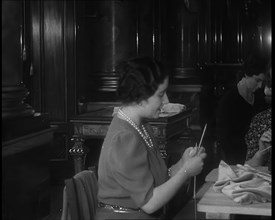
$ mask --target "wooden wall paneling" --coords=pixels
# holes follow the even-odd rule
[[[100,101],[115,102],[115,92],[117,85],[118,76],[116,70],[116,65],[122,60],[138,55],[153,56],[160,59],[163,58],[164,50],[163,43],[166,39],[162,38],[164,26],[160,23],[166,19],[161,16],[165,9],[164,0],[136,1],[110,1],[84,1],[76,2],[76,52],[77,92],[78,96],[77,98],[79,105],[86,102],[91,101],[97,102]]]
[[[156,58],[160,60],[164,63],[166,64],[167,62],[167,50],[166,52],[167,44],[167,40],[166,42],[167,36],[167,13],[166,8],[167,8],[165,0],[160,0],[157,2],[156,17],[157,22],[158,20],[158,25],[155,30],[159,37],[159,44],[157,48],[158,48],[157,55],[155,55]]]
[[[183,1],[178,0],[167,3],[167,58],[169,63],[173,69],[173,78],[185,78],[195,74],[197,66],[198,60],[197,61],[198,56],[197,51],[198,53],[198,23],[199,1],[190,1]]]
[[[211,12],[210,16],[211,22],[211,45],[210,49],[211,53],[211,58],[210,63],[215,63],[219,61],[219,57],[218,56],[219,52],[219,48],[220,36],[221,38],[219,31],[220,25],[219,27],[220,21],[218,20],[222,19],[218,16],[221,16],[219,12],[220,8],[222,5],[223,1],[211,0]]]
[[[75,1],[64,1],[64,28],[65,26],[64,35],[64,40],[65,62],[65,79],[66,83],[65,87],[66,95],[66,103],[68,118],[74,115],[76,115],[77,111],[76,86],[76,24],[75,5]]]
[[[163,59],[162,51],[163,53],[162,46],[163,40],[162,36],[163,32],[162,27],[163,29],[162,23],[165,19],[165,5],[163,0],[152,0],[150,1],[137,1],[137,12],[136,16],[137,22],[136,39],[136,43],[138,47],[137,55],[151,56],[161,60]]]
[[[64,1],[43,1],[44,9],[44,21],[43,27],[44,31],[43,36],[44,58],[43,56],[44,68],[44,91],[45,111],[50,113],[50,117],[52,120],[52,122],[57,121],[66,121],[67,116],[66,99],[65,86],[66,88],[65,65],[64,36]]]
[[[77,84],[77,99],[79,102],[96,101],[114,101],[114,94],[117,84],[118,77],[116,71],[116,66],[119,61],[137,55],[136,40],[136,9],[135,7],[136,1],[110,1],[84,1],[76,2],[76,60]]]
[[[211,10],[212,38],[211,63],[237,63],[241,62],[241,50],[240,52],[242,42],[243,32],[242,34],[243,26],[243,21],[242,17],[243,9],[242,11],[243,1],[223,1],[211,0]]]
[[[198,44],[198,62],[199,66],[203,66],[205,63],[209,63],[211,58],[211,38],[212,40],[211,31],[211,19],[206,19],[211,17],[211,6],[210,1],[207,1],[201,0],[199,10],[200,10],[199,15],[198,35],[199,39]]]
[[[2,73],[1,71],[2,79],[2,119],[6,120],[12,119],[16,119],[20,118],[27,116],[32,116],[34,112],[33,108],[29,105],[24,102],[29,93],[23,82],[23,58],[24,39],[24,24],[23,20],[24,10],[23,1],[2,1]]]
[[[137,2],[137,10],[136,14],[137,18],[137,26],[135,34],[136,34],[137,54],[141,56],[145,55],[155,57],[156,55],[156,45],[158,41],[159,37],[157,33],[155,32],[156,18],[155,1],[153,0],[154,1],[149,1],[145,3],[146,2],[142,1]]]
[[[75,71],[75,13],[74,9],[75,1],[31,1],[30,6],[30,21],[31,30],[30,34],[31,42],[31,46],[33,69],[32,84],[33,82],[33,102],[37,110],[48,113],[51,121],[51,125],[57,128],[55,132],[53,144],[50,155],[51,163],[55,168],[52,173],[52,177],[54,180],[58,179],[62,182],[63,175],[59,168],[67,165],[59,162],[65,162],[69,159],[68,154],[70,131],[68,121],[68,117],[76,114],[76,108]]]
[[[32,97],[31,100],[33,106],[37,112],[42,112],[43,95],[42,90],[42,75],[45,75],[41,72],[43,71],[42,66],[43,51],[44,51],[42,46],[43,38],[42,39],[43,34],[43,30],[41,26],[43,21],[42,15],[43,11],[42,4],[41,6],[41,1],[31,1],[30,5],[30,44],[31,62],[33,66],[32,84],[32,88],[30,96]]]
[[[22,81],[22,49],[23,17],[22,2],[14,1],[7,1],[5,0],[1,2],[2,4],[2,86],[10,86],[19,85]]]
[[[211,0],[206,3],[201,0],[202,5],[208,4],[209,8],[209,13],[204,10],[202,12],[200,22],[202,24],[207,24],[203,20],[210,22],[209,31],[210,29],[210,47],[207,49],[210,53],[210,58],[205,59],[208,63],[217,64],[240,64],[246,56],[254,49],[259,48],[265,50],[270,50],[270,44],[267,48],[266,40],[264,43],[263,39],[267,33],[266,34],[265,30],[270,29],[271,19],[271,3],[269,0],[263,1],[241,1]],[[201,48],[205,47],[200,43]],[[203,41],[203,37],[199,39]],[[262,30],[264,30],[265,34]]]
[[[220,53],[221,62],[226,63],[238,63],[242,62],[242,59],[243,55],[241,49],[242,51],[243,37],[243,16],[242,16],[244,13],[243,6],[241,1],[227,1],[226,4],[221,12],[223,17],[221,27],[221,31],[220,29],[222,39],[220,39],[221,43],[221,55]]]

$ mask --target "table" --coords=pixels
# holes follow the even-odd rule
[[[197,204],[197,211],[206,213],[206,218],[211,219],[230,219],[230,215],[233,214],[254,215],[265,216],[271,216],[271,203],[263,203],[244,205],[236,203],[222,193],[216,192],[213,189],[213,185],[217,179],[218,167],[209,173],[206,178],[206,183],[203,185],[204,193]],[[264,171],[269,169],[266,167],[258,167],[257,169]],[[234,165],[232,168],[234,169]]]

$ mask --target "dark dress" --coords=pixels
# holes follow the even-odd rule
[[[119,118],[115,115],[112,121],[107,134],[104,140],[99,160],[98,175],[98,186],[99,184],[98,200],[106,204],[115,205],[135,209],[142,207],[152,197],[154,188],[162,184],[168,179],[167,168],[165,162],[162,158],[155,142],[154,143],[154,148],[149,148],[136,130],[127,122]],[[158,219],[160,212],[153,215],[149,215],[142,211],[130,213],[117,213],[105,208],[98,208],[96,219]],[[148,128],[148,130],[152,139],[154,137]]]
[[[255,98],[254,105],[249,104],[239,93],[236,85],[226,92],[219,102],[216,118],[217,139],[220,147],[223,153],[222,159],[230,165],[244,164],[246,158],[247,148],[244,137],[247,132],[252,118],[256,113],[260,111],[264,108],[263,103],[263,97],[259,95],[255,94]]]

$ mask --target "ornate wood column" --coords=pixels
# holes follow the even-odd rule
[[[75,173],[76,174],[80,172],[85,169],[85,162],[86,156],[89,151],[89,150],[84,144],[84,139],[79,137],[73,136],[74,137],[70,140],[73,142],[73,146],[69,151],[69,152],[72,157],[74,161],[74,165]]]
[[[21,1],[2,1],[2,119],[6,120],[9,119],[19,118],[33,115],[34,111],[32,107],[24,102],[29,93],[26,87],[22,82],[22,78],[23,46],[23,24],[22,20],[23,16],[23,6]]]

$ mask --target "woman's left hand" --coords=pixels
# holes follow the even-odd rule
[[[171,171],[170,171],[171,176],[175,175],[178,171],[185,163],[187,160],[197,155],[201,157],[203,159],[205,159],[207,155],[206,156],[205,149],[205,148],[201,146],[199,150],[198,147],[188,147],[184,152],[180,160],[175,164],[171,167]]]
[[[205,149],[202,145],[200,148],[196,147],[190,147],[186,149],[182,156],[183,160],[184,161],[197,155],[198,156],[199,156],[203,159],[205,159],[207,155],[206,156]]]

